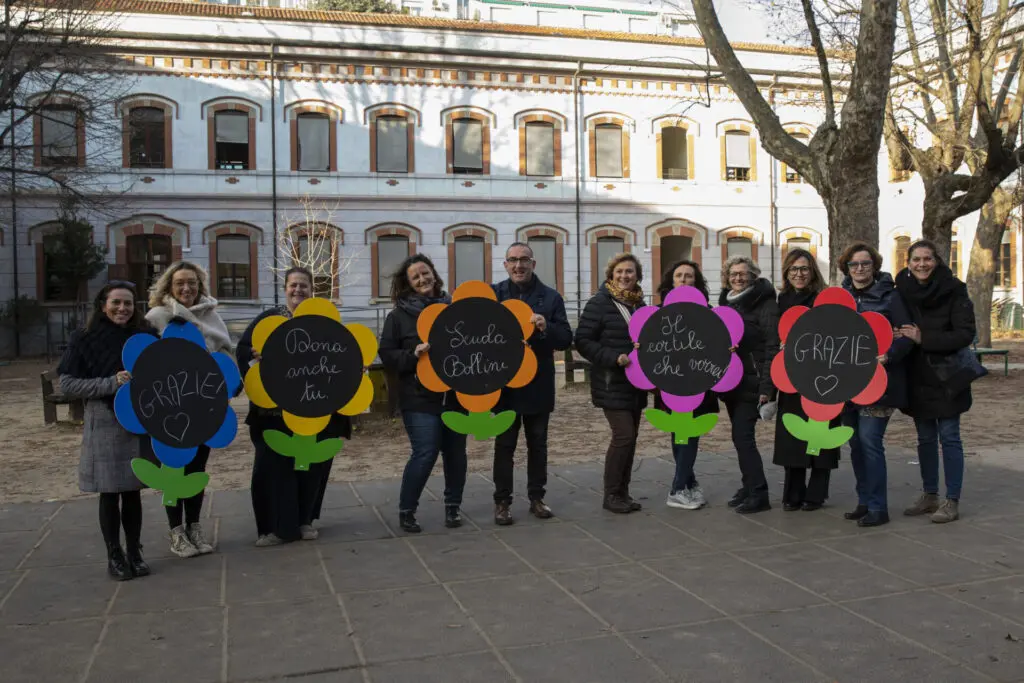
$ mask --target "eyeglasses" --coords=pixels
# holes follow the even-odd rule
[[[788,273],[796,275],[805,275],[810,273],[811,269],[806,266],[793,266],[788,269]]]
[[[532,257],[506,257],[506,262],[513,265],[520,265],[518,264],[526,265],[534,261]]]
[[[109,280],[107,283],[108,286],[131,289],[132,290],[136,289],[136,285],[134,282],[122,280]]]
[[[847,268],[853,270],[851,269],[867,268],[873,266],[873,261],[869,260],[864,261],[850,261],[846,263]]]

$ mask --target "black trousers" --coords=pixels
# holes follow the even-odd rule
[[[819,504],[823,504],[827,500],[831,469],[821,468],[802,468],[786,467],[783,497],[784,502],[798,505],[805,502]],[[808,480],[806,469],[810,469],[810,475]]]
[[[179,499],[174,507],[165,507],[170,529],[183,525],[183,516],[185,523],[192,524],[199,522],[204,498],[205,489],[197,495],[186,499]],[[185,466],[184,471],[186,475],[196,472],[205,472],[211,450],[208,446],[199,445],[195,458]]]
[[[129,550],[136,550],[140,548],[140,540],[142,524],[142,504],[140,491],[134,490],[121,492],[101,493],[99,499],[99,519],[102,534],[108,550],[120,547],[120,534],[123,525],[126,544]]]
[[[514,455],[517,445],[521,426],[525,427],[525,435],[527,447],[527,492],[530,500],[542,500],[546,494],[547,472],[547,439],[550,413],[532,415],[517,415],[515,421],[509,429],[496,437],[493,468],[493,478],[495,486],[494,499],[496,503],[511,503],[513,498],[514,478]]]
[[[737,400],[730,397],[724,400],[731,423],[731,436],[737,455],[742,478],[742,487],[748,498],[768,499],[769,492],[761,456],[758,449],[755,436],[755,429],[760,416],[757,401]]]
[[[604,482],[605,496],[615,496],[628,497],[632,468],[634,460],[640,419],[642,414],[642,408],[638,407],[631,410],[621,410],[603,409],[612,431],[612,436],[606,454],[604,474]]]
[[[249,427],[255,453],[251,483],[251,497],[258,535],[274,534],[285,541],[298,540],[301,536],[299,527],[319,518],[321,506],[333,459],[322,463],[312,463],[307,471],[294,470],[295,460],[276,453],[263,441],[262,428]]]

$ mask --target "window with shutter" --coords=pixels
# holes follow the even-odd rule
[[[129,129],[128,135],[129,141],[129,167],[134,168],[166,168],[165,149],[166,132],[164,111],[154,107],[133,107],[129,113],[128,119]]]
[[[730,181],[750,181],[750,137],[748,133],[740,131],[731,131],[725,134],[726,175],[726,179]]]
[[[225,235],[217,238],[217,259],[216,266],[217,284],[217,296],[224,299],[239,298],[250,298],[250,240],[248,236],[242,235]]]
[[[555,237],[537,236],[528,238],[527,243],[533,252],[536,263],[535,268],[535,274],[544,284],[554,288],[557,287],[557,276],[556,259],[557,251]]]
[[[596,177],[623,178],[622,139],[622,127],[614,124],[602,124],[595,127],[595,143]]]
[[[751,239],[746,237],[730,237],[727,241],[727,258],[731,258],[735,256],[743,256],[753,259],[753,244]]]
[[[223,170],[245,170],[249,168],[249,117],[247,113],[235,111],[224,111],[215,113],[215,168]]]
[[[665,179],[688,179],[688,171],[687,129],[673,126],[665,126],[661,131],[662,162],[661,177]]]
[[[403,235],[388,235],[379,237],[377,243],[377,257],[376,268],[378,280],[378,296],[386,297],[390,291],[392,279],[399,267],[409,254],[409,238]]]
[[[483,237],[467,236],[455,237],[455,282],[451,284],[453,289],[462,283],[471,280],[485,280],[484,241]]]
[[[79,165],[83,162],[79,157],[78,139],[81,122],[81,114],[76,108],[67,106],[43,107],[40,113],[40,164],[47,166],[74,166]]]
[[[604,281],[604,272],[609,261],[616,255],[625,251],[625,244],[623,238],[613,237],[600,237],[597,242],[597,261],[593,266],[597,274],[597,280],[599,283]]]
[[[409,173],[408,152],[408,122],[404,117],[390,116],[381,116],[376,119],[376,171],[384,173]]]
[[[302,113],[297,116],[297,153],[298,169],[304,171],[330,171],[330,120],[327,115],[316,113]]]
[[[554,164],[554,125],[544,122],[531,122],[526,125],[526,175],[551,176],[555,175]]]
[[[453,173],[483,174],[483,125],[481,121],[470,119],[456,119],[452,121]]]

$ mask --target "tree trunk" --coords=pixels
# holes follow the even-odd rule
[[[948,217],[947,200],[940,196],[935,183],[924,182],[925,194],[923,205],[922,234],[923,238],[934,242],[938,250],[937,256],[948,266],[950,259],[953,221]]]
[[[1002,189],[997,189],[981,211],[972,247],[970,251],[970,260],[966,280],[969,296],[975,306],[976,326],[979,346],[991,346],[991,322],[992,300],[995,278],[995,262],[1002,239],[1006,224],[1014,203],[1011,194]]]
[[[852,242],[864,242],[874,246],[878,246],[879,223],[878,212],[879,190],[875,175],[876,167],[870,163],[854,164],[843,161],[840,156],[831,165],[831,183],[835,190],[821,195],[827,212],[829,235],[829,280],[834,285],[840,285],[843,276],[839,267],[842,253]]]

